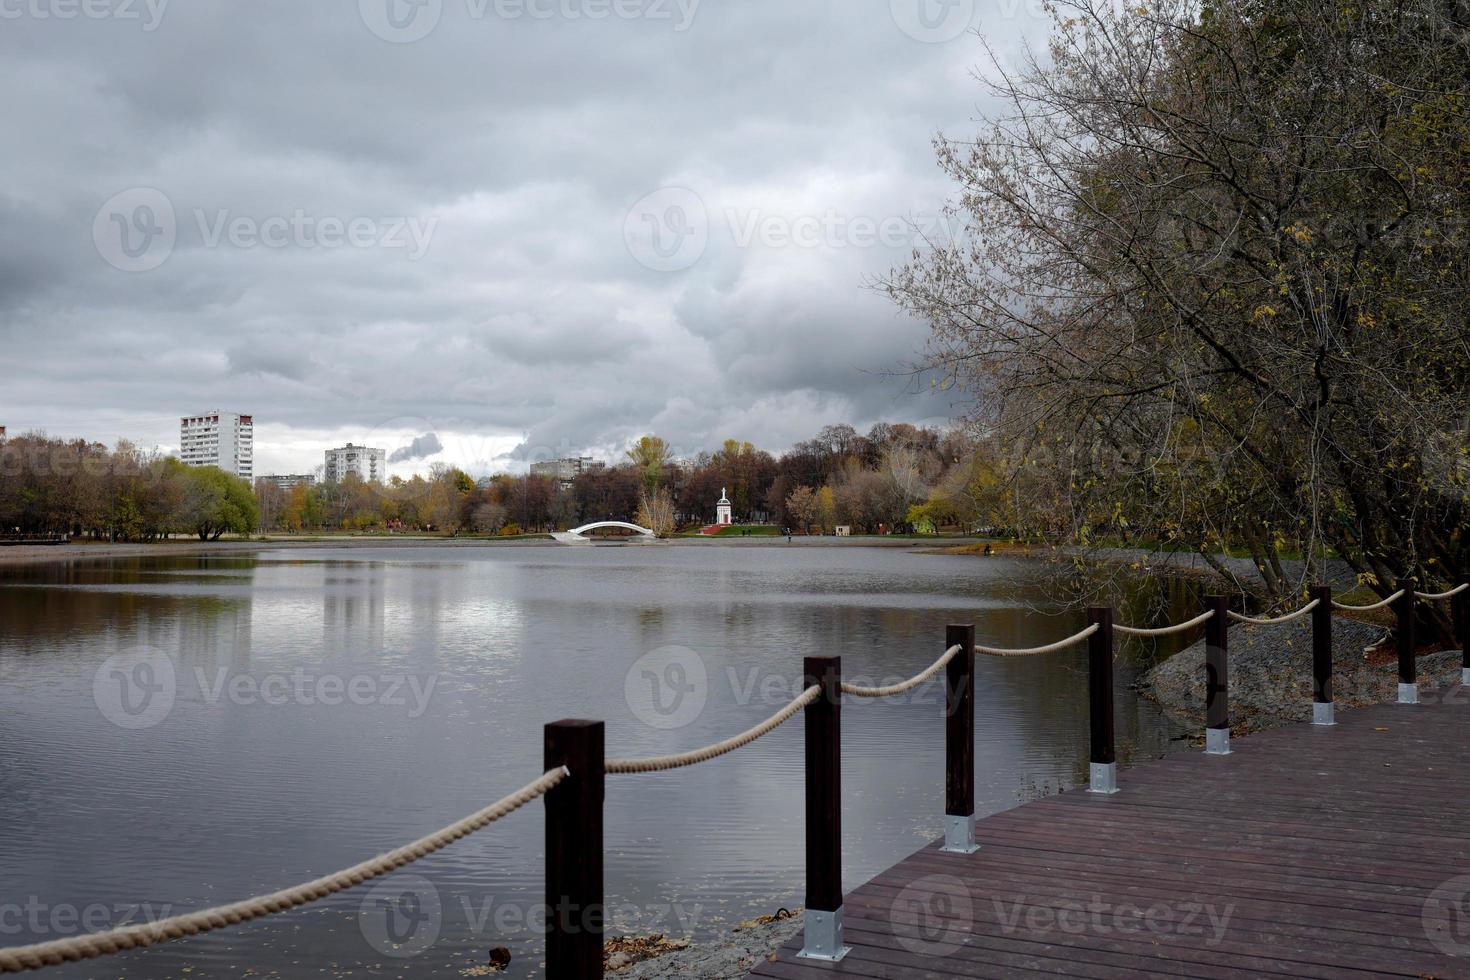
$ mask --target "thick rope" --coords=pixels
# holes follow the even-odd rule
[[[1392,604],[1405,594],[1405,590],[1401,589],[1392,595],[1376,603],[1362,606],[1355,606],[1342,603],[1334,599],[1332,603],[1334,609],[1352,611],[1371,611],[1383,608]]]
[[[961,645],[955,645],[950,648],[926,670],[902,682],[882,687],[863,687],[846,683],[841,684],[841,692],[862,698],[876,698],[901,694],[922,684],[936,675],[963,649]]]
[[[1162,636],[1187,631],[1209,620],[1214,614],[1214,610],[1210,610],[1190,620],[1169,626],[1154,628],[1142,628],[1130,627],[1114,623],[1114,628],[1117,632],[1127,635],[1146,637]]]
[[[1418,598],[1428,600],[1443,600],[1454,596],[1470,587],[1470,581],[1462,584],[1451,590],[1440,593],[1432,593],[1416,592],[1415,594]]]
[[[98,957],[233,925],[304,905],[393,871],[437,851],[511,813],[549,791],[570,774],[564,766],[548,772],[522,788],[458,822],[404,846],[325,877],[270,894],[146,923],[26,946],[0,948],[0,972],[11,973]]]
[[[811,685],[791,702],[764,722],[738,735],[702,748],[679,754],[637,759],[610,759],[605,762],[606,773],[643,773],[664,771],[696,764],[727,754],[752,742],[775,729],[818,698],[821,692],[820,685]]]
[[[1314,599],[1310,603],[1294,612],[1271,618],[1254,618],[1232,611],[1228,611],[1229,618],[1235,621],[1252,625],[1262,626],[1282,624],[1296,620],[1306,615],[1319,605],[1320,600]]]
[[[1045,646],[1020,649],[1012,649],[996,648],[976,645],[975,650],[979,653],[995,656],[1024,656],[1044,654],[1054,652],[1068,647],[1089,637],[1099,629],[1099,625],[1095,623],[1078,633],[1067,638]]]

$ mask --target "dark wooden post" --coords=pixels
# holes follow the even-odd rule
[[[1462,647],[1462,685],[1470,685],[1470,588],[1457,594],[1453,600],[1453,612],[1457,635]]]
[[[1228,600],[1221,596],[1206,596],[1206,611],[1213,611],[1214,615],[1206,623],[1206,753],[1216,755],[1230,754],[1229,738],[1230,728],[1228,672]]]
[[[604,757],[605,728],[602,721],[565,720],[546,725],[544,735],[544,762],[547,770],[565,765],[571,774],[546,794],[545,859],[547,919],[546,960],[548,976],[584,980],[603,977],[604,917],[603,865]]]
[[[975,626],[950,624],[946,629],[945,650],[957,645],[961,649],[946,665],[946,715],[945,842],[943,850],[960,853],[973,853],[977,848],[974,838],[974,691]]]
[[[805,708],[806,857],[805,942],[799,956],[832,961],[840,959],[848,952],[842,941],[840,750],[841,660],[836,657],[807,657],[804,661],[803,689],[817,684],[822,690],[817,699]]]
[[[1335,724],[1334,712],[1332,635],[1333,613],[1331,587],[1318,585],[1312,588],[1310,594],[1317,601],[1317,605],[1312,611],[1314,724],[1328,727]]]
[[[1415,633],[1416,601],[1414,585],[1411,581],[1399,583],[1404,592],[1394,604],[1397,615],[1397,629],[1396,633],[1398,661],[1399,691],[1398,701],[1402,704],[1417,704],[1417,671],[1415,653],[1416,638]]]
[[[1090,712],[1090,769],[1089,792],[1107,794],[1117,793],[1113,676],[1114,626],[1112,607],[1090,607],[1088,611],[1088,624],[1099,627],[1088,639],[1089,667],[1088,677]]]

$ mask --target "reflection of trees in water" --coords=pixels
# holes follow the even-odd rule
[[[203,556],[172,556],[163,558],[128,558],[16,566],[6,570],[6,582],[27,586],[5,591],[5,635],[33,649],[51,650],[71,661],[79,643],[97,644],[102,655],[137,646],[150,646],[168,653],[181,668],[222,664],[248,666],[251,641],[252,560]],[[37,586],[54,586],[65,590],[62,594]]]

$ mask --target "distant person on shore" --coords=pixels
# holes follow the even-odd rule
[[[993,550],[991,545],[987,543],[984,548],[983,553],[985,557],[989,557],[993,556]]]

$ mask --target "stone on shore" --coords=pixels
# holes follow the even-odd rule
[[[790,917],[764,922],[743,923],[720,937],[638,963],[615,974],[627,980],[655,980],[659,978],[678,978],[682,980],[738,980],[745,977],[755,966],[802,929],[802,918],[799,912]]]
[[[1229,691],[1232,728],[1239,734],[1311,719],[1313,697],[1311,621],[1307,618],[1270,627],[1234,623],[1229,630]],[[1334,699],[1340,709],[1397,700],[1397,661],[1370,663],[1364,651],[1392,637],[1384,628],[1338,616],[1333,619]],[[1140,688],[1172,713],[1202,726],[1206,683],[1204,640],[1199,641],[1145,673]],[[1417,656],[1418,674],[1422,691],[1445,687],[1460,681],[1460,652],[1455,650]]]

